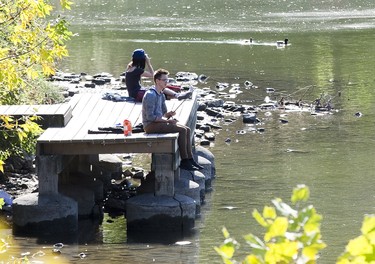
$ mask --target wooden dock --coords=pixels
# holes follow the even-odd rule
[[[74,96],[69,104],[72,111],[72,117],[65,127],[50,127],[37,139],[37,164],[39,180],[39,193],[58,193],[58,176],[74,156],[86,157],[79,160],[92,160],[100,154],[109,153],[152,153],[152,169],[156,175],[155,194],[174,196],[174,177],[179,176],[179,159],[177,139],[179,133],[159,134],[134,133],[130,136],[125,137],[124,134],[110,133],[91,134],[88,130],[96,130],[100,127],[111,127],[122,123],[124,119],[129,119],[134,126],[142,122],[141,112],[142,108],[141,103],[123,101],[117,102],[102,99],[101,94],[80,94]],[[166,101],[168,110],[174,110],[182,103],[176,112],[176,118],[181,123],[187,125],[194,131],[196,120],[196,111],[198,107],[195,93],[192,98],[183,102],[176,99]]]
[[[41,127],[45,129],[49,127],[64,127],[69,122],[72,117],[72,108],[70,104],[55,104],[51,105],[0,105],[0,115],[5,115],[12,116],[15,118],[19,118],[23,116],[31,116],[35,115],[41,117],[37,122]]]
[[[122,133],[89,133],[89,131],[96,130],[100,127],[112,127],[122,123],[124,119],[129,119],[134,126],[141,122],[142,104],[133,102],[104,100],[99,93],[76,94],[66,106],[71,112],[70,120],[64,126],[47,128],[37,141],[37,172],[39,183],[38,193],[33,193],[18,197],[13,203],[13,232],[21,234],[45,235],[78,234],[78,216],[94,216],[99,213],[103,197],[104,183],[111,180],[112,174],[98,166],[99,154],[111,153],[115,154],[128,153],[148,153],[152,154],[151,169],[155,176],[154,192],[149,192],[134,196],[126,200],[127,231],[134,230],[150,231],[161,230],[173,232],[191,229],[194,225],[197,209],[197,202],[200,198],[200,185],[187,179],[180,179],[178,140],[178,133],[158,134],[134,133],[130,136],[126,136]],[[193,92],[193,98],[182,102],[175,99],[166,101],[168,110],[176,110],[176,118],[181,123],[190,127],[193,133],[196,122],[198,105],[196,94]],[[180,194],[178,183],[175,191],[175,182],[180,183],[189,183],[184,186],[189,189]],[[184,195],[188,193],[192,196]]]

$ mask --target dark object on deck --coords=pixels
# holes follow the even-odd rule
[[[122,134],[123,132],[123,126],[113,126],[109,127],[98,127],[98,129],[96,130],[89,129],[88,132],[88,134],[102,134],[109,133]],[[140,123],[139,124],[134,127],[133,126],[132,133],[139,133],[144,132],[143,125],[144,124]]]

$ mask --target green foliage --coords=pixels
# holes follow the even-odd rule
[[[0,116],[0,171],[3,171],[4,160],[5,160],[11,155],[17,155],[22,157],[26,153],[30,154],[35,152],[36,141],[37,137],[41,134],[42,130],[37,123],[33,122],[38,118],[37,116],[27,117],[23,117],[19,119],[15,119],[9,116]]]
[[[62,93],[62,88],[57,86],[52,83],[54,82],[47,81],[43,79],[36,79],[30,81],[29,86],[30,84],[31,89],[25,89],[23,93],[20,96],[19,100],[19,104],[26,104],[30,105],[41,104],[50,104],[61,103],[64,101],[64,97]]]
[[[251,249],[250,255],[249,253],[241,263],[315,263],[318,257],[318,252],[327,246],[321,241],[320,224],[322,217],[318,214],[313,206],[309,205],[298,210],[297,208],[301,206],[301,203],[307,201],[309,197],[309,189],[303,185],[299,185],[294,190],[291,199],[296,208],[293,208],[279,199],[272,200],[273,206],[264,206],[262,213],[256,210],[253,211],[253,217],[265,230],[263,240],[252,234],[245,235],[244,239]],[[239,246],[238,242],[229,235],[228,231],[224,227],[223,231],[225,239],[224,243],[219,247],[214,247],[222,258],[224,263],[238,263],[233,257],[236,250]]]
[[[265,228],[265,234],[263,240],[252,234],[245,235],[244,238],[251,251],[241,263],[249,264],[304,263],[312,264],[317,262],[319,252],[326,247],[321,238],[320,229],[321,215],[317,214],[313,206],[309,205],[299,210],[295,209],[278,199],[272,200],[273,206],[265,206],[262,213],[254,209],[253,216],[260,225]],[[375,264],[375,215],[367,215],[364,219],[361,230],[361,235],[349,241],[345,251],[337,260],[336,264]],[[224,263],[229,264],[240,263],[234,259],[235,250],[239,248],[239,243],[233,238],[230,235],[225,226],[222,231],[225,239],[223,243],[220,247],[215,247],[216,252],[221,256]],[[293,191],[291,201],[297,208],[301,206],[301,202],[306,202],[309,197],[309,189],[304,185],[298,185]]]
[[[36,86],[40,86],[41,82],[35,80],[42,80],[54,73],[57,60],[69,54],[64,43],[73,35],[68,29],[66,20],[60,17],[55,18],[50,15],[53,7],[48,0],[5,0],[0,3],[0,94],[0,105],[11,104],[19,104],[24,102],[27,95],[32,98],[45,98],[46,93],[41,96],[35,96]],[[30,145],[34,143],[34,138],[41,130],[27,120],[14,120],[10,117],[0,116],[0,143],[1,147],[0,156],[0,172],[3,168],[4,160],[13,153],[19,153],[22,148],[26,147],[26,151],[32,149]],[[72,3],[67,0],[60,0],[60,3],[63,8],[69,9]],[[15,150],[7,148],[17,147]],[[6,142],[8,140],[12,141],[10,143]],[[18,138],[18,145],[16,142]]]
[[[0,68],[2,69],[0,73],[0,104],[18,104],[18,98],[24,89],[32,89],[27,86],[28,81],[50,75],[54,73],[56,60],[68,55],[64,42],[71,38],[72,33],[67,28],[67,21],[61,18],[52,19],[51,12],[53,8],[49,1],[19,0],[14,0],[10,1],[2,1],[1,5],[0,20],[1,29],[0,36]],[[69,8],[71,3],[68,1],[60,1],[64,8]]]
[[[337,264],[362,263],[370,263],[375,264],[375,215],[366,215],[364,218],[361,229],[361,235],[349,241],[348,245],[346,246],[346,250],[338,259]]]

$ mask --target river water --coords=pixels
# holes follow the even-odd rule
[[[317,97],[331,98],[335,110],[330,114],[319,116],[304,112],[263,111],[257,115],[263,122],[255,127],[264,127],[264,133],[254,133],[254,125],[245,125],[240,117],[230,125],[223,124],[223,130],[215,131],[217,140],[208,148],[215,156],[217,176],[213,183],[213,191],[207,195],[201,218],[197,220],[195,234],[182,239],[192,243],[184,245],[170,243],[132,243],[127,240],[125,220],[121,217],[110,222],[104,221],[98,232],[97,239],[86,244],[75,244],[64,247],[62,258],[71,263],[159,263],[222,263],[213,248],[223,241],[221,229],[224,225],[242,245],[238,253],[242,255],[247,249],[242,236],[250,232],[261,235],[263,231],[250,216],[254,208],[260,210],[277,196],[289,202],[292,189],[298,184],[306,184],[312,193],[309,201],[323,217],[321,228],[324,242],[329,246],[322,252],[319,263],[334,263],[339,254],[343,252],[348,240],[360,234],[360,226],[365,214],[374,213],[375,155],[374,127],[375,79],[375,1],[361,0],[316,0],[306,1],[252,0],[213,1],[193,0],[164,1],[148,0],[131,1],[123,0],[76,0],[72,10],[64,14],[71,23],[71,30],[77,34],[69,44],[70,56],[59,65],[63,71],[95,73],[108,72],[117,76],[124,71],[134,48],[144,48],[151,57],[154,68],[165,67],[173,74],[179,71],[186,71],[209,76],[207,84],[198,84],[200,88],[209,87],[214,90],[217,82],[239,84],[243,93],[229,99],[239,104],[260,104],[267,95],[266,88],[274,88],[276,92],[271,99],[283,96],[312,102]],[[37,252],[41,246],[35,239],[17,237],[16,241],[21,251]],[[290,46],[278,48],[275,41],[289,38]],[[259,88],[246,89],[244,81],[250,81]],[[82,260],[76,256],[83,251],[88,256]],[[287,119],[289,123],[280,123],[280,117]],[[254,39],[252,46],[247,43],[250,38]],[[239,129],[246,132],[239,135]],[[232,142],[224,143],[229,138]]]

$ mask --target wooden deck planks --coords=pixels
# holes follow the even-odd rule
[[[38,144],[43,144],[44,152],[52,154],[55,150],[57,154],[68,154],[84,152],[101,151],[120,150],[132,150],[138,152],[146,153],[159,152],[156,146],[160,146],[161,151],[175,152],[176,145],[167,145],[166,142],[176,140],[178,135],[177,133],[163,134],[156,134],[134,133],[132,136],[126,137],[122,134],[111,133],[101,134],[88,134],[89,129],[97,129],[101,126],[113,126],[117,123],[121,123],[125,119],[129,119],[135,125],[142,122],[142,107],[141,103],[126,102],[115,102],[102,99],[99,94],[75,95],[71,101],[70,106],[74,106],[72,120],[63,128],[49,128],[38,139]],[[186,124],[191,117],[192,110],[196,105],[196,99],[194,96],[193,100],[185,100],[184,102],[173,99],[167,101],[167,105],[168,111],[174,110],[179,107],[176,111],[176,118],[182,123]],[[91,147],[91,151],[86,149]]]
[[[54,104],[52,105],[6,105],[0,106],[0,115],[5,115],[12,116],[15,118],[19,118],[23,116],[31,116],[36,115],[42,118],[36,121],[44,128],[51,127],[61,127],[65,126],[72,117],[72,107],[68,104]]]
[[[90,138],[94,138],[94,139],[98,138],[98,134],[88,134],[88,130],[94,127],[98,127],[102,123],[109,118],[114,111],[115,105],[113,102],[106,100],[99,99],[99,101],[93,97],[92,100],[95,104],[91,106],[93,110],[86,109],[89,111],[86,116],[87,117],[85,120],[81,119],[82,126],[77,133],[73,138],[73,140],[78,140],[82,139],[85,140]]]
[[[92,100],[90,96],[84,95],[85,96],[80,96],[80,100],[79,102],[73,110],[73,116],[72,120],[68,123],[66,127],[62,128],[59,130],[57,132],[50,140],[53,141],[72,141],[75,134],[82,128],[83,124],[85,121],[90,115],[95,105],[100,99],[94,100],[96,101]]]

